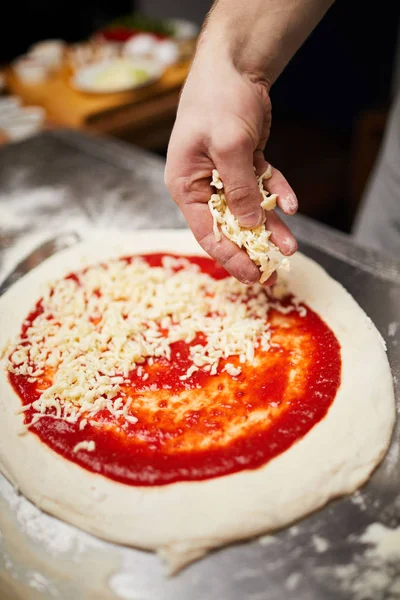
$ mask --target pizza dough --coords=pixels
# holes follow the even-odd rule
[[[20,407],[20,400],[9,384],[3,361],[0,373],[0,468],[9,480],[26,496],[44,510],[95,535],[114,542],[157,551],[167,562],[171,573],[212,548],[282,527],[322,506],[331,498],[352,492],[365,482],[388,448],[395,417],[395,407],[392,380],[382,338],[370,320],[343,287],[312,261],[298,253],[292,257],[292,271],[285,275],[291,290],[321,316],[340,341],[342,352],[342,381],[335,400],[326,417],[288,450],[260,468],[203,481],[183,482],[151,487],[127,486],[88,471],[52,451],[33,434],[20,435],[24,416],[14,414]],[[188,231],[144,231],[113,238],[105,234],[53,256],[13,286],[0,300],[0,348],[17,336],[23,321],[43,291],[43,284],[92,263],[129,254],[163,251],[184,254],[204,254]]]

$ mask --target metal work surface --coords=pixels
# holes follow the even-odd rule
[[[397,422],[390,451],[367,485],[354,495],[331,502],[327,507],[287,529],[262,538],[220,549],[190,566],[173,578],[165,578],[160,560],[152,554],[103,542],[43,513],[24,498],[0,475],[0,596],[2,600],[20,599],[103,600],[120,598],[130,600],[333,600],[396,600],[400,598],[400,428]],[[92,229],[131,230],[147,228],[185,227],[184,220],[170,199],[163,184],[163,162],[159,159],[109,140],[86,138],[74,132],[46,134],[0,149],[0,284],[13,267],[39,244],[65,231],[74,231],[84,238]],[[389,359],[393,370],[398,408],[400,401],[400,264],[355,246],[349,238],[301,217],[293,217],[291,223],[303,252],[317,261],[351,293],[375,323],[387,343]]]

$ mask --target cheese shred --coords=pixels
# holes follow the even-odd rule
[[[224,236],[246,251],[249,257],[260,268],[260,283],[265,282],[276,269],[283,269],[287,271],[290,269],[290,262],[270,240],[271,232],[267,230],[264,224],[252,229],[242,228],[227,205],[223,184],[219,176],[218,171],[213,169],[211,185],[216,188],[217,193],[212,194],[208,204],[213,220],[213,230],[216,241],[222,241],[221,231]],[[263,181],[270,178],[272,173],[270,164],[266,171],[257,179],[261,200],[260,205],[266,212],[275,209],[278,196],[274,194],[270,194],[264,189]]]
[[[116,423],[136,424],[134,401],[129,395],[130,373],[140,378],[144,387],[152,368],[157,369],[157,361],[171,361],[172,345],[182,341],[188,345],[190,367],[180,377],[183,386],[190,385],[190,379],[201,369],[212,376],[223,371],[232,377],[240,376],[241,368],[237,363],[253,362],[258,349],[267,352],[271,344],[271,335],[267,319],[269,309],[273,307],[284,312],[296,311],[303,316],[307,310],[300,304],[284,305],[268,296],[262,285],[245,286],[232,277],[216,280],[187,259],[164,255],[160,267],[151,267],[142,257],[112,260],[105,264],[90,266],[85,270],[49,284],[31,319],[25,322],[25,329],[11,348],[7,364],[8,371],[36,383],[40,396],[20,412],[31,411],[29,427],[45,416],[79,424],[79,431],[98,424],[96,414],[106,412],[113,416]],[[91,450],[92,444],[82,442],[74,448]]]

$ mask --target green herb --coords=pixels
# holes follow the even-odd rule
[[[111,27],[126,27],[130,29],[134,29],[140,31],[152,33],[169,36],[174,36],[176,32],[176,28],[172,24],[167,21],[149,17],[137,12],[136,12],[120,17],[112,21],[109,25]]]

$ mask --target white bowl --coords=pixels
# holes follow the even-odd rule
[[[197,24],[187,20],[183,19],[168,19],[166,24],[170,24],[175,30],[174,38],[181,41],[188,40],[196,38],[200,30]]]
[[[158,61],[150,59],[138,59],[118,58],[118,59],[103,61],[82,68],[77,71],[71,79],[71,83],[76,90],[92,93],[115,93],[139,88],[150,84],[159,79],[164,70],[164,66]],[[137,75],[146,72],[146,78],[143,79]]]
[[[34,106],[18,108],[13,112],[0,116],[0,127],[8,136],[12,140],[16,140],[25,138],[33,134],[41,129],[45,121],[46,113],[42,107]]]
[[[41,130],[41,124],[34,122],[18,122],[16,121],[11,124],[0,127],[6,134],[11,141],[17,141],[28,138],[36,133]]]
[[[153,54],[155,50],[158,43],[157,38],[153,35],[146,33],[139,33],[131,38],[124,44],[123,48],[123,52],[124,56],[132,58],[149,56]]]
[[[166,66],[169,66],[176,63],[179,59],[180,53],[178,45],[175,41],[166,39],[168,40],[162,40],[158,42],[154,50],[154,57]]]
[[[48,68],[53,70],[58,68],[61,66],[66,46],[65,42],[61,40],[45,40],[35,44],[30,47],[28,55],[36,59]]]
[[[21,101],[20,97],[16,96],[6,96],[0,98],[0,114],[7,111],[14,110],[18,109],[21,105]]]
[[[40,106],[28,106],[26,107],[22,107],[19,113],[19,117],[20,121],[29,122],[36,122],[42,124],[44,123],[46,116],[46,112],[44,108]]]
[[[11,119],[20,114],[21,108],[21,101],[19,97],[10,96],[11,97],[0,98],[0,125],[7,122]]]
[[[13,68],[19,78],[26,84],[37,84],[46,80],[49,74],[49,68],[34,57],[29,55],[25,55],[15,60],[13,64]]]

